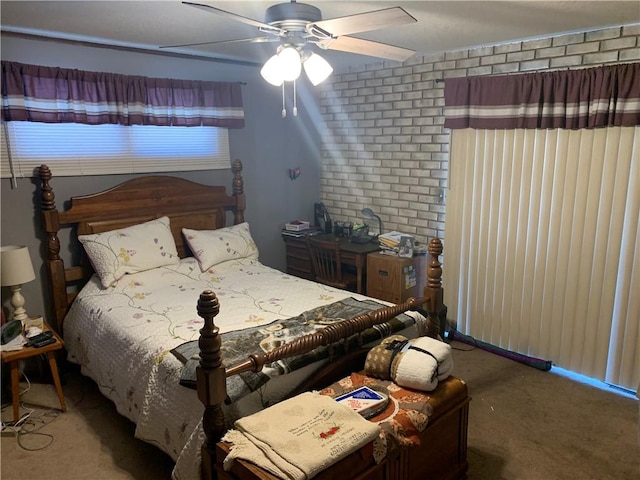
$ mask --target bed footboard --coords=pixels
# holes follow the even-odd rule
[[[443,250],[441,241],[435,237],[429,244],[428,250],[430,257],[427,269],[427,284],[422,298],[410,298],[405,302],[366,313],[341,322],[330,325],[310,334],[305,335],[266,353],[250,355],[244,362],[228,368],[224,366],[220,351],[221,341],[218,329],[215,325],[215,317],[219,312],[218,300],[214,292],[210,290],[204,291],[200,296],[197,307],[198,313],[205,321],[199,337],[200,361],[197,371],[197,386],[198,396],[205,408],[203,419],[203,428],[206,438],[202,448],[202,479],[211,480],[215,478],[216,445],[225,433],[225,424],[222,404],[226,399],[226,377],[249,371],[259,372],[265,365],[281,359],[310,352],[318,347],[332,345],[374,326],[383,323],[404,312],[420,310],[426,313],[425,334],[436,339],[440,332],[439,314],[443,309],[442,270],[439,258]],[[330,362],[335,376],[321,375],[323,385],[304,384],[306,389],[322,387],[344,375],[344,369],[336,368],[336,362]],[[354,360],[360,365],[356,369],[361,369],[366,350],[362,349],[346,356],[345,362],[352,368]]]

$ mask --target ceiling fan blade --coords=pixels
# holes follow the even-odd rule
[[[275,42],[279,41],[279,37],[256,37],[254,38],[239,39],[233,40],[215,41],[201,42],[185,44],[171,45],[161,46],[158,48],[175,48],[208,45],[233,44],[234,43],[256,43]]]
[[[404,48],[373,41],[346,36],[339,36],[341,37],[321,41],[316,44],[323,49],[335,50],[365,55],[391,60],[403,62],[415,54],[414,50]]]
[[[275,32],[279,34],[285,34],[284,30],[262,22],[217,8],[207,4],[196,3],[185,1],[181,2],[185,5],[201,9],[210,13],[215,13],[229,19],[241,22],[255,27]]]
[[[391,7],[385,9],[329,19],[316,22],[309,26],[308,30],[312,33],[315,26],[326,34],[336,37],[342,35],[346,35],[401,25],[418,21],[401,7]]]

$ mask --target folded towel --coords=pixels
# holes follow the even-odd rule
[[[368,421],[348,407],[338,403],[330,397],[310,392],[306,392],[247,417],[241,418],[234,423],[235,428],[226,433],[223,440],[233,444],[223,463],[224,470],[229,470],[235,458],[243,459],[251,462],[281,478],[297,480],[306,480],[375,439],[380,432],[377,425]]]
[[[425,391],[430,391],[436,388],[439,380],[443,380],[451,374],[453,367],[453,360],[451,354],[451,347],[444,342],[428,337],[421,337],[410,340],[399,335],[389,337],[369,351],[365,364],[365,374],[373,377],[392,380],[397,384],[404,387]]]
[[[435,339],[427,337],[420,337],[409,341],[408,345],[398,357],[392,366],[393,379],[399,386],[425,391],[433,391],[437,386],[439,380],[444,380],[450,375],[453,368],[453,363],[450,345]]]

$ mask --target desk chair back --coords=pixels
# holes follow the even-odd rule
[[[343,271],[340,252],[340,243],[336,240],[325,240],[313,237],[307,237],[308,252],[311,259],[314,272],[314,277],[315,281],[341,289],[351,289],[357,284],[357,276]]]

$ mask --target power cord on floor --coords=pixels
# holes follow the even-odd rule
[[[48,448],[54,442],[54,436],[50,434],[38,431],[59,416],[59,411],[52,409],[48,409],[38,413],[36,409],[28,408],[23,402],[21,406],[26,411],[17,422],[1,422],[1,436],[15,436],[18,444],[22,449],[30,451],[36,451]],[[45,439],[46,443],[33,447],[26,444],[25,441],[31,441],[34,437],[38,439]],[[26,375],[23,371],[22,374],[27,384],[27,388],[19,393],[20,397],[31,389],[31,383]]]

